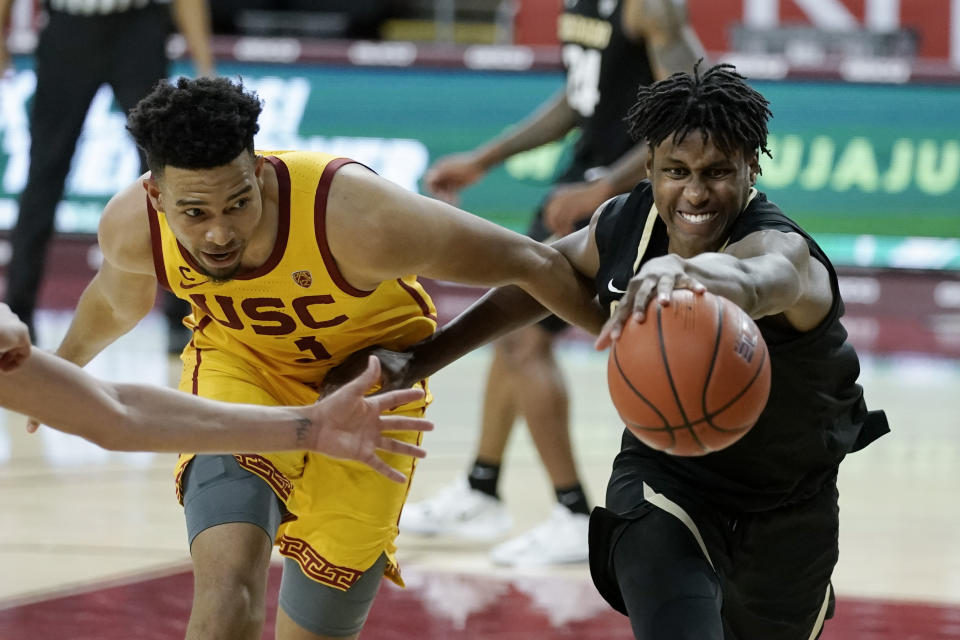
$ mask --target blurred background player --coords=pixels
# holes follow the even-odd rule
[[[34,313],[44,271],[48,245],[53,232],[57,206],[62,196],[74,151],[90,104],[102,84],[109,84],[125,114],[168,73],[166,42],[171,30],[171,17],[187,42],[198,75],[211,76],[215,73],[210,41],[209,12],[206,0],[45,0],[46,23],[40,32],[34,56],[37,82],[30,117],[30,158],[28,180],[19,200],[19,215],[11,236],[12,256],[8,266],[6,301],[28,327],[33,340],[37,340]],[[189,336],[181,321],[190,308],[171,296],[164,295],[164,310],[169,322],[169,350],[179,352]],[[0,34],[4,33],[13,0],[0,0]],[[10,64],[10,56],[4,39],[0,38],[0,75]],[[147,170],[141,153],[141,173]]]
[[[688,22],[684,3],[668,0],[567,0],[558,24],[567,87],[507,133],[470,152],[440,158],[425,175],[427,189],[444,200],[455,201],[460,190],[480,179],[489,169],[516,154],[564,137],[577,126],[581,130],[570,165],[563,170],[529,227],[528,235],[540,241],[561,237],[582,226],[597,207],[609,197],[631,189],[645,174],[646,147],[630,139],[624,120],[638,88],[674,72],[691,70],[704,51]],[[497,341],[486,383],[480,438],[474,462],[465,481],[454,484],[426,501],[409,504],[402,513],[401,530],[426,535],[450,535],[477,540],[495,540],[512,528],[512,519],[497,490],[505,448],[516,417],[523,417],[553,485],[558,503],[545,523],[492,549],[491,560],[503,565],[581,562],[587,560],[587,527],[590,505],[579,477],[571,448],[568,419],[569,399],[565,381],[552,352],[554,339],[567,325],[554,316]]]

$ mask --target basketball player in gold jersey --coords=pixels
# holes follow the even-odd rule
[[[414,418],[381,415],[382,410],[421,398],[422,390],[404,389],[399,397],[390,392],[364,398],[364,394],[377,382],[380,372],[378,361],[372,359],[366,372],[349,383],[347,393],[331,395],[308,407],[263,407],[216,402],[158,387],[104,382],[94,378],[72,364],[31,347],[28,328],[4,303],[0,307],[0,406],[29,415],[64,432],[78,435],[110,450],[180,451],[184,450],[223,451],[241,448],[272,450],[310,449],[328,455],[363,462],[396,482],[406,482],[406,476],[383,462],[376,454],[377,449],[421,457],[426,454],[419,447],[381,435],[384,430],[431,430],[429,422]]]
[[[115,196],[104,210],[98,234],[104,263],[84,293],[58,355],[82,366],[151,310],[158,283],[193,304],[193,313],[185,320],[195,333],[184,353],[181,390],[214,399],[265,405],[305,405],[316,401],[325,373],[352,353],[375,344],[401,350],[435,332],[435,309],[413,274],[483,286],[517,284],[568,321],[598,332],[602,318],[590,288],[557,251],[445,204],[405,191],[353,161],[320,153],[294,152],[254,153],[253,140],[261,107],[257,98],[226,79],[180,80],[175,85],[161,84],[129,114],[128,127],[147,157],[151,173]],[[359,634],[383,575],[402,584],[394,556],[397,523],[408,485],[398,485],[357,463],[301,452],[181,457],[176,474],[178,495],[184,504],[195,574],[195,594],[187,638],[204,640],[260,638],[265,612],[264,594],[271,546],[275,541],[285,560],[276,638],[353,638]],[[383,460],[410,478],[415,465],[411,457],[382,451]],[[398,415],[421,417],[430,395],[394,409]],[[394,438],[419,441],[417,432],[398,432]]]

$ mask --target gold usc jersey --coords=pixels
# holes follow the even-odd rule
[[[279,188],[278,234],[272,254],[260,268],[223,283],[210,281],[174,236],[163,213],[148,209],[156,271],[160,284],[192,304],[192,313],[184,322],[195,331],[183,354],[182,391],[223,401],[268,405],[306,405],[317,400],[316,386],[329,370],[353,352],[375,344],[400,351],[435,332],[436,308],[413,275],[383,282],[373,291],[359,291],[343,280],[326,241],[326,204],[334,172],[352,160],[315,152],[279,152],[266,157],[276,171]],[[348,589],[384,552],[389,559],[384,574],[402,585],[395,557],[397,524],[416,464],[415,458],[381,451],[381,459],[408,476],[408,484],[394,483],[362,464],[307,451],[233,454],[239,465],[267,482],[288,511],[274,541],[282,555],[296,560],[306,576],[337,589]],[[424,380],[425,398],[388,412],[420,417],[431,399]],[[183,475],[194,454],[181,454],[175,472],[178,499],[183,499]],[[420,432],[391,432],[393,438],[420,444]]]
[[[340,274],[326,241],[326,207],[329,188],[336,171],[351,160],[317,152],[282,152],[265,158],[275,169],[279,186],[279,213],[277,238],[272,254],[260,268],[219,284],[208,278],[170,230],[163,212],[149,211],[155,266],[160,284],[191,304],[194,312],[184,322],[195,331],[194,346],[231,352],[257,367],[310,384],[319,383],[327,371],[355,351],[376,344],[399,351],[433,333],[436,327],[436,311],[429,297],[413,275],[381,283],[373,292],[354,289]]]

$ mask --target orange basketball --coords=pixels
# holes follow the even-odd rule
[[[614,405],[632,433],[649,447],[679,456],[699,456],[725,448],[740,439],[756,422],[767,402],[770,386],[770,367],[768,350],[757,326],[743,310],[725,298],[708,293],[696,294],[689,290],[674,290],[670,305],[661,306],[654,300],[649,304],[643,324],[629,319],[611,351],[608,363],[608,384]]]

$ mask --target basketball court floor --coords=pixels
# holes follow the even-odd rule
[[[0,424],[0,640],[99,639],[136,638],[170,640],[182,637],[193,592],[181,512],[172,492],[173,455],[112,453],[46,428],[31,436],[23,431],[23,418],[3,411]],[[862,383],[872,406],[886,409],[894,432],[844,462],[841,474],[841,558],[834,582],[839,599],[838,614],[824,635],[827,640],[960,640],[960,362],[952,359],[863,355]],[[399,555],[407,584],[405,591],[385,583],[363,638],[472,639],[630,639],[627,620],[609,609],[594,592],[585,566],[516,570],[495,568],[486,560],[486,547],[443,539],[417,539],[401,534]],[[412,499],[423,498],[464,473],[474,446],[483,378],[490,351],[482,350],[452,365],[432,380],[436,401],[430,413],[438,428],[424,440],[429,452],[412,486]],[[605,356],[574,340],[559,349],[573,396],[573,437],[584,482],[593,501],[602,501],[606,477],[622,431],[605,390]],[[89,371],[108,379],[164,384],[176,376],[178,363],[166,355],[163,319],[153,314],[91,364]],[[501,492],[516,519],[516,533],[548,517],[553,495],[524,428],[516,429],[506,463]],[[49,348],[57,344],[70,318],[66,312],[44,312],[38,320],[41,344]],[[271,595],[277,592],[278,565],[271,573]],[[273,638],[271,606],[264,638]]]

